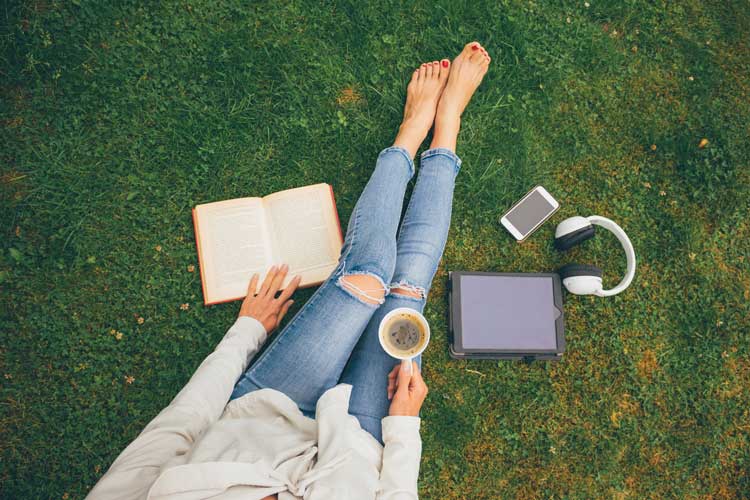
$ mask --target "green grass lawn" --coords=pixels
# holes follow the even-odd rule
[[[203,307],[190,210],[197,203],[255,195],[318,182],[332,183],[344,225],[380,151],[395,137],[410,71],[420,62],[454,56],[466,42],[479,39],[493,56],[491,68],[465,115],[458,150],[464,164],[457,183],[450,239],[426,310],[435,337],[426,354],[424,372],[431,391],[423,411],[422,499],[733,499],[750,497],[750,147],[750,5],[747,1],[583,0],[578,1],[364,2],[293,0],[284,2],[12,0],[0,7],[0,455],[0,497],[82,499],[119,453],[172,398],[233,322],[239,303]],[[451,270],[541,272],[573,260],[604,266],[606,284],[615,284],[624,269],[624,257],[613,236],[603,234],[566,256],[552,249],[553,225],[568,216],[592,214],[612,217],[628,231],[640,260],[635,282],[627,292],[612,299],[566,296],[567,350],[562,363],[460,362],[448,358],[446,274]],[[562,202],[560,212],[528,241],[519,246],[497,222],[498,216],[535,184],[542,184]],[[311,295],[301,291],[295,310]]]

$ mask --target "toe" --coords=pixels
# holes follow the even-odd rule
[[[418,78],[420,82],[426,79],[427,76],[428,66],[425,62],[420,66],[419,71],[419,76]]]
[[[443,79],[447,78],[450,72],[450,61],[447,59],[442,59],[440,62],[440,74],[438,78]]]
[[[432,70],[431,74],[432,78],[437,78],[439,77],[439,73],[440,65],[439,61],[433,61],[431,64],[431,70]]]
[[[414,84],[418,81],[419,73],[419,68],[416,68],[413,72],[411,76],[411,78],[408,87],[413,87]]]
[[[469,43],[464,47],[464,52],[470,54],[477,52],[481,47],[481,43],[480,45],[478,41],[474,41]]]
[[[472,63],[480,63],[486,61],[486,56],[480,51],[482,50],[475,50],[471,55],[469,59]]]

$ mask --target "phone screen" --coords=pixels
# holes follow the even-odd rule
[[[506,218],[522,235],[526,235],[541,221],[554,211],[555,207],[549,203],[539,191],[535,190],[517,206],[507,213]]]

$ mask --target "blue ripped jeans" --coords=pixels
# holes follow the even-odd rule
[[[414,165],[407,151],[391,146],[380,153],[374,170],[352,213],[338,267],[280,333],[275,335],[267,349],[257,357],[235,386],[232,399],[262,388],[272,388],[289,396],[307,416],[313,416],[319,396],[340,382],[353,385],[349,411],[376,439],[381,440],[381,419],[388,414],[387,376],[397,362],[383,351],[378,339],[378,327],[383,316],[395,308],[409,307],[421,312],[444,249],[450,223],[454,183],[461,161],[454,153],[446,149],[431,149],[422,154],[419,174],[406,212],[399,228],[406,186],[414,174]],[[370,303],[359,298],[341,283],[343,276],[365,274],[376,278],[387,292],[394,287],[419,292],[420,298],[388,292],[381,304]]]

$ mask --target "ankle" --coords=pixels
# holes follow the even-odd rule
[[[433,136],[430,146],[430,149],[439,148],[444,148],[455,152],[458,133],[459,133],[461,121],[459,117],[454,117],[446,120],[439,120],[436,118]]]
[[[400,147],[408,151],[411,157],[414,158],[419,147],[426,137],[426,133],[420,131],[406,120],[400,126],[396,137],[392,146]]]
[[[454,106],[449,105],[439,106],[435,118],[435,126],[437,127],[439,124],[443,126],[450,126],[455,123],[458,126],[460,126],[462,112],[463,111]]]
[[[432,141],[429,147],[429,150],[438,149],[443,149],[451,151],[454,154],[456,150],[456,139],[451,140],[447,139],[436,140],[437,139]]]
[[[422,141],[414,138],[410,136],[399,133],[396,137],[393,143],[393,147],[398,147],[405,150],[413,160],[415,157],[418,149]]]

